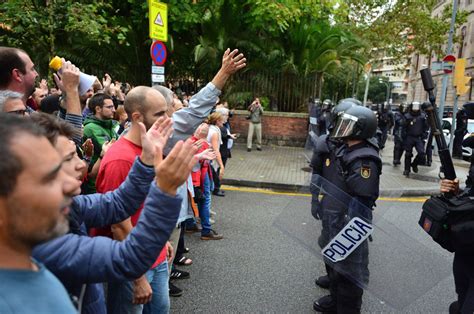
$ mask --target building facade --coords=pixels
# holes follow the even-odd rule
[[[409,62],[410,59],[407,59],[406,62],[400,61],[392,57],[388,56],[385,52],[381,52],[379,57],[377,60],[373,61],[374,67],[372,70],[372,75],[378,77],[382,77],[387,78],[390,84],[391,94],[390,98],[393,104],[399,104],[407,101],[409,82],[409,73],[410,69]]]
[[[453,45],[452,54],[457,58],[466,58],[466,70],[465,72],[467,76],[474,77],[474,0],[458,0],[458,10],[466,10],[469,14],[466,23],[456,30],[456,35],[461,37],[461,43]],[[430,56],[426,56],[414,53],[411,57],[408,86],[408,101],[426,101],[427,95],[423,88],[420,75],[420,70],[427,67],[431,67],[432,62],[442,61],[442,57],[438,57],[434,55]],[[446,74],[442,71],[432,71],[433,79],[436,86],[437,103],[440,103],[441,95],[442,80],[444,75],[448,75],[448,85],[445,102],[445,108],[452,108],[455,97],[455,89],[453,86],[453,74]],[[452,3],[452,0],[439,0],[432,13],[432,16],[441,16],[446,6]],[[458,104],[461,105],[465,102],[474,100],[473,85],[474,83],[472,79],[469,92],[458,99]],[[446,50],[446,46],[442,48]]]

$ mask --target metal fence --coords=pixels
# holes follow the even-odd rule
[[[276,74],[267,72],[250,72],[240,73],[234,77],[226,97],[233,100],[234,103],[240,103],[243,107],[255,97],[267,97],[269,101],[269,105],[270,109],[282,112],[306,112],[309,98],[314,98],[317,93],[316,84],[317,80],[316,75],[312,75],[304,77],[290,73],[280,73]]]

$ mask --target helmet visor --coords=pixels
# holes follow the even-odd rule
[[[342,113],[344,114],[339,115],[334,128],[332,132],[331,133],[331,137],[336,138],[343,138],[352,135],[356,124],[358,120],[358,118],[354,116],[350,115],[346,113]]]

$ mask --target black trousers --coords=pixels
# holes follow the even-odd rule
[[[213,192],[216,193],[220,190],[221,184],[221,182],[219,178],[220,169],[219,167],[216,171],[212,166],[211,169],[213,177],[214,184],[214,188]],[[222,159],[224,167],[226,166],[226,163],[228,158],[226,157],[222,157]]]
[[[470,314],[474,313],[474,253],[468,254],[455,253],[454,256],[453,266],[453,270],[456,292],[458,295],[458,301],[459,305],[460,313],[465,314],[470,313]]]
[[[393,157],[394,162],[398,162],[399,163],[403,154],[404,149],[402,141],[396,138],[394,140],[394,159]]]
[[[421,164],[425,164],[426,160],[424,143],[421,138],[422,137],[407,136],[405,142],[405,171],[410,171],[410,168],[412,164],[417,165]],[[417,156],[415,158],[412,163],[411,159],[413,155],[413,148],[415,148],[417,152]]]
[[[337,309],[337,313],[345,314],[360,313],[361,311],[363,289],[353,283],[353,282],[330,267],[326,267],[329,275],[330,281],[330,290],[332,299],[336,302]]]

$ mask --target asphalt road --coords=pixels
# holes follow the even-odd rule
[[[314,279],[323,273],[324,268],[316,241],[320,228],[320,223],[311,217],[309,203],[311,199],[307,196],[269,193],[238,189],[226,191],[226,198],[213,197],[213,210],[217,212],[215,229],[224,235],[224,239],[219,241],[201,241],[198,234],[187,235],[186,244],[192,251],[186,255],[194,260],[193,265],[181,268],[191,273],[191,279],[175,281],[176,285],[184,290],[183,296],[171,300],[172,313],[208,312],[215,313],[253,313],[260,312],[283,313],[311,313],[313,300],[328,293],[314,285]],[[432,242],[417,223],[422,203],[420,199],[379,200],[374,216],[375,225],[374,240],[370,244],[370,283],[364,294],[363,313],[447,313],[448,304],[455,299],[454,283],[451,272],[452,256]]]

